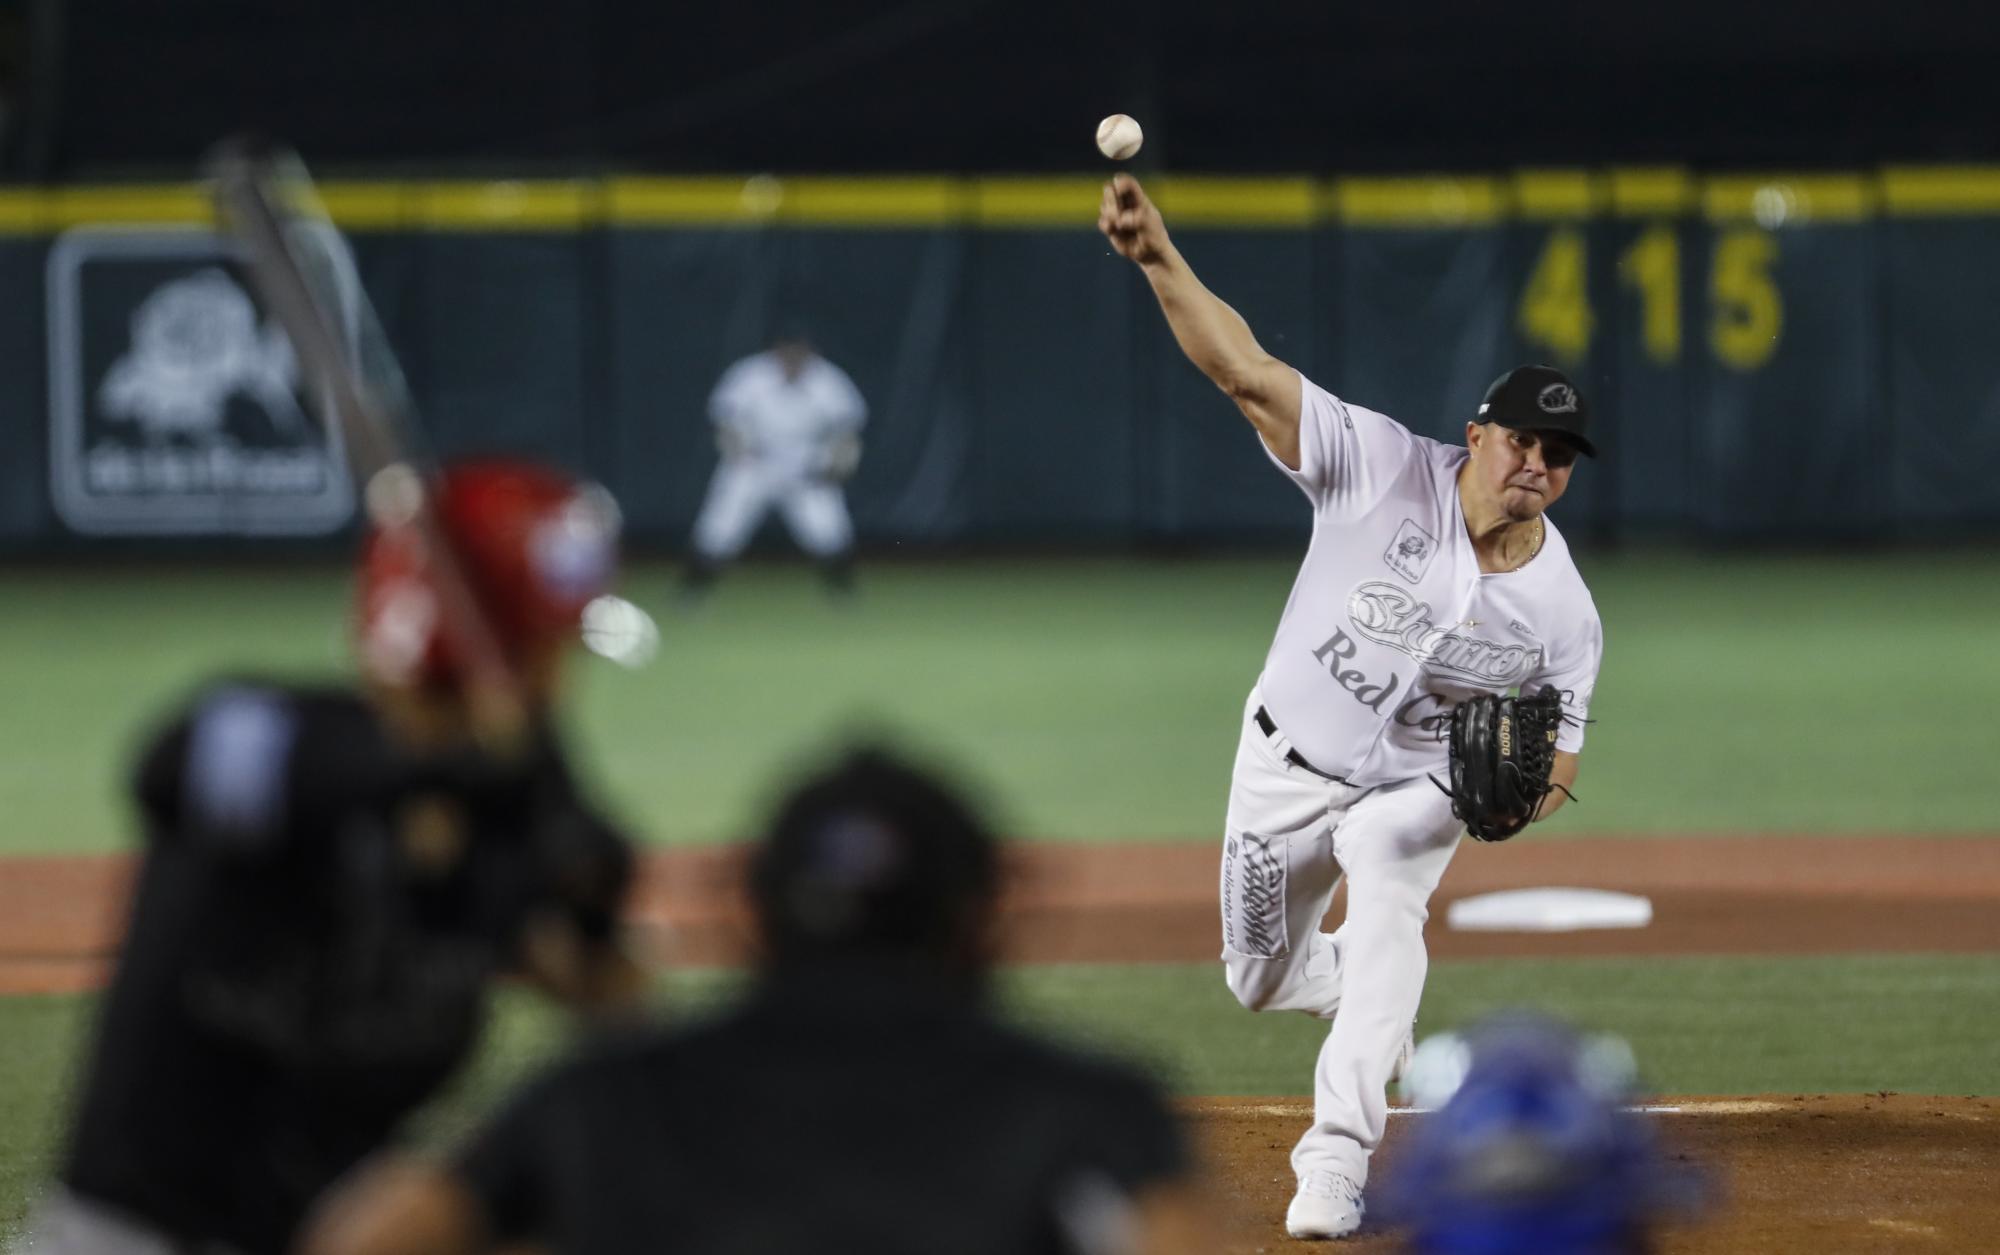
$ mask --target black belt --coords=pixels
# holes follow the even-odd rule
[[[1351,784],[1346,779],[1319,769],[1293,749],[1288,748],[1284,756],[1286,761],[1326,780],[1344,784]],[[1260,705],[1254,714],[1255,721],[1265,736],[1269,737],[1277,734],[1277,727],[1266,708]]]

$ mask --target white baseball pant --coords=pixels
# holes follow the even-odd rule
[[[703,558],[719,563],[737,556],[774,505],[780,509],[795,540],[808,553],[824,559],[848,550],[854,537],[841,486],[784,468],[771,468],[753,459],[726,459],[718,465],[694,527],[693,546]]]
[[[1282,729],[1268,737],[1253,718],[1262,701],[1254,687],[1246,704],[1227,812],[1220,890],[1227,985],[1242,1005],[1251,1010],[1294,1010],[1332,1021],[1315,1068],[1314,1121],[1292,1152],[1295,1173],[1327,1169],[1364,1184],[1369,1156],[1386,1131],[1388,1075],[1418,1009],[1428,964],[1423,932],[1429,901],[1463,833],[1446,796],[1425,777],[1367,789],[1332,781],[1287,761]],[[1346,917],[1336,932],[1320,929],[1343,872],[1348,880]]]

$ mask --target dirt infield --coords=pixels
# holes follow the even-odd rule
[[[1887,951],[2000,952],[2000,838],[1718,838],[1549,840],[1465,849],[1455,861],[1434,904],[1428,943],[1436,958],[1672,954],[1796,954]],[[1652,1117],[1681,1152],[1718,1171],[1729,1204],[1707,1225],[1667,1231],[1661,1251],[1991,1250],[2000,1223],[2000,1101],[1976,1098],[1780,1096],[1756,1099],[1683,1099],[1684,1113]],[[1008,956],[1018,962],[1213,960],[1217,952],[1216,851],[1205,844],[1082,846],[1017,845],[1005,914]],[[0,859],[0,993],[77,990],[101,983],[116,942],[132,865],[124,857]],[[1228,1252],[1294,1251],[1280,1226],[1291,1183],[1287,1154],[1310,1110],[1303,1100],[1201,1099],[1187,1102],[1230,1218]],[[749,942],[735,851],[708,849],[659,852],[646,860],[632,916],[660,962],[686,966],[740,963]],[[1470,894],[1539,884],[1606,888],[1649,895],[1655,923],[1643,929],[1547,934],[1456,933],[1442,926],[1448,902]],[[1377,1169],[1392,1172],[1400,1140],[1418,1115],[1394,1118]],[[1389,1250],[1390,1236],[1366,1232],[1340,1251]]]
[[[2000,1195],[1992,1187],[2000,1168],[2000,1100],[1887,1095],[1816,1097],[1776,1095],[1750,1099],[1662,1098],[1657,1104],[1681,1106],[1681,1113],[1650,1116],[1668,1148],[1715,1173],[1722,1203],[1704,1221],[1664,1229],[1660,1252],[1751,1252],[1956,1251],[1991,1250],[2000,1229]],[[1201,1099],[1183,1104],[1201,1138],[1228,1219],[1226,1253],[1307,1250],[1286,1239],[1281,1219],[1293,1186],[1287,1155],[1300,1125],[1310,1117],[1310,1104],[1259,1099]],[[1396,1118],[1371,1170],[1379,1177],[1394,1172],[1399,1145],[1419,1116]],[[1396,1250],[1393,1235],[1372,1227],[1333,1249],[1343,1254]]]
[[[1975,837],[1715,837],[1530,840],[1461,850],[1439,891],[1427,940],[1436,959],[1518,956],[2000,951],[2000,839]],[[1097,845],[1025,844],[1013,848],[1013,882],[1005,912],[1008,956],[1015,962],[1209,960],[1217,956],[1216,850],[1203,843]],[[80,858],[28,857],[0,860],[0,993],[72,991],[100,983],[117,939],[131,863],[122,856]],[[658,851],[646,860],[632,913],[660,962],[678,966],[734,964],[748,952],[747,914],[737,889],[739,853],[731,848]],[[1540,884],[1605,888],[1649,895],[1655,920],[1648,928],[1543,934],[1455,932],[1442,926],[1449,901],[1472,894]]]

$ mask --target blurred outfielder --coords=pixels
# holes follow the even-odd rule
[[[456,632],[440,610],[432,536],[403,521],[378,526],[367,540],[358,582],[357,644],[365,680],[358,691],[233,677],[202,688],[145,748],[132,789],[146,837],[124,948],[102,1008],[57,1186],[36,1205],[26,1246],[40,1255],[138,1255],[200,1249],[281,1255],[313,1199],[384,1139],[453,1072],[475,1045],[494,978],[515,971],[582,1009],[610,1009],[630,1001],[639,986],[617,927],[631,862],[628,843],[581,798],[548,718],[566,645],[613,575],[618,515],[604,492],[532,464],[484,461],[447,468],[428,485],[436,537],[444,540],[515,682],[526,724],[500,748],[479,734]]]
[[[803,336],[787,332],[768,349],[732,364],[717,383],[708,403],[721,457],[694,528],[691,557],[684,578],[684,592],[694,596],[711,584],[723,566],[741,552],[771,509],[779,509],[798,544],[819,563],[831,587],[838,592],[851,588],[853,533],[843,487],[858,465],[867,404],[846,373],[818,353]]]

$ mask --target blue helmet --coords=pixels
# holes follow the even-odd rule
[[[1383,1186],[1379,1210],[1385,1219],[1408,1226],[1412,1249],[1444,1255],[1594,1255],[1643,1249],[1646,1223],[1661,1211],[1692,1203],[1700,1190],[1697,1177],[1662,1153],[1644,1119],[1622,1106],[1632,1092],[1630,1050],[1616,1037],[1585,1038],[1545,1016],[1510,1012],[1483,1022],[1460,1039],[1432,1040],[1413,1062],[1412,1083],[1421,1101],[1457,1084],[1439,1109],[1417,1121],[1411,1142],[1396,1159]]]

